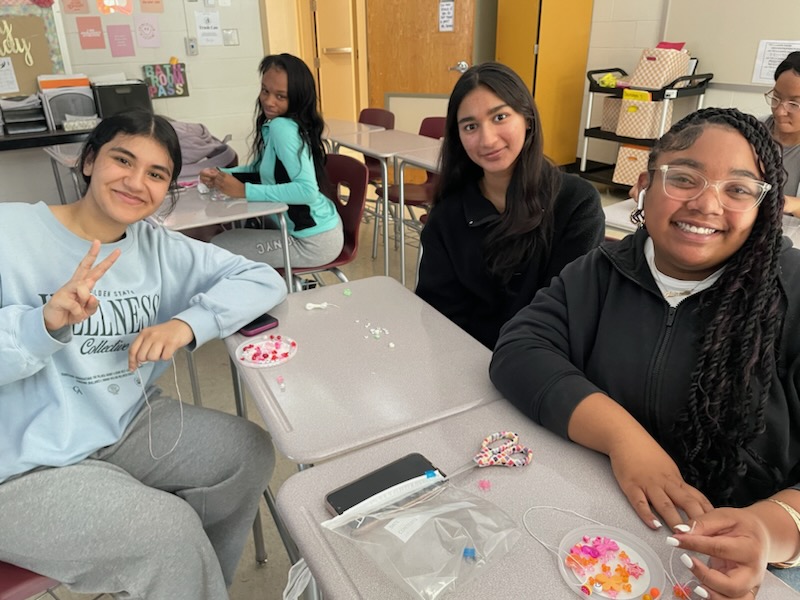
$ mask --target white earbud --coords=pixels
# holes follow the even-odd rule
[[[329,307],[339,307],[334,304],[324,302],[320,304],[310,303],[310,302],[305,305],[306,310],[322,309],[326,309]]]
[[[643,205],[646,192],[644,189],[639,192],[637,199],[637,210],[643,210]]]

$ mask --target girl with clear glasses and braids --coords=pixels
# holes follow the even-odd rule
[[[608,455],[618,484],[641,519],[655,530],[664,521],[673,532],[667,543],[711,556],[709,563],[685,557],[707,596],[715,600],[753,600],[768,563],[781,568],[800,564],[800,338],[796,335],[800,313],[800,252],[782,239],[783,183],[782,152],[763,123],[734,109],[708,108],[689,115],[658,140],[637,183],[639,230],[621,241],[605,245],[570,264],[501,330],[490,368],[491,379],[507,398],[540,424],[577,443]]]

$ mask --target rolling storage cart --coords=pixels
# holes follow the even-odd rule
[[[696,97],[696,109],[702,108],[704,95],[713,74],[700,74],[681,76],[660,89],[649,89],[636,87],[618,88],[601,87],[597,80],[604,75],[610,73],[618,77],[627,76],[627,72],[620,68],[589,70],[586,75],[589,80],[589,92],[584,133],[583,150],[580,162],[579,174],[586,179],[612,186],[627,187],[611,180],[616,166],[587,160],[589,139],[601,139],[634,146],[652,147],[657,139],[672,125],[666,121],[671,113],[669,103],[674,99],[691,96]],[[663,103],[660,112],[660,122],[654,137],[641,138],[620,136],[614,132],[603,129],[599,126],[592,127],[592,112],[595,94],[601,94],[607,97],[622,99],[624,89],[641,90],[651,93],[651,101]]]

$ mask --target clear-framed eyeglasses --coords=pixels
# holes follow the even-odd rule
[[[746,177],[735,178],[726,180],[710,181],[700,172],[690,167],[667,165],[662,165],[653,170],[660,172],[664,194],[673,199],[685,202],[698,198],[708,187],[715,187],[718,199],[723,208],[738,212],[745,212],[759,205],[767,193],[773,187],[769,183]]]
[[[776,95],[774,89],[764,94],[767,104],[774,109],[782,105],[788,113],[794,113],[800,111],[800,103],[795,101],[787,100],[783,100]]]

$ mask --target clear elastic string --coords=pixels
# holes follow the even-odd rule
[[[136,369],[136,374],[143,393],[148,412],[148,435],[149,453],[154,460],[159,460],[171,454],[176,448],[182,436],[184,424],[183,403],[178,383],[177,370],[175,360],[173,355],[172,361],[174,381],[177,394],[180,413],[180,425],[177,437],[171,448],[165,453],[159,456],[155,455],[153,450],[152,427],[152,408],[146,390],[146,386],[138,367]]]

